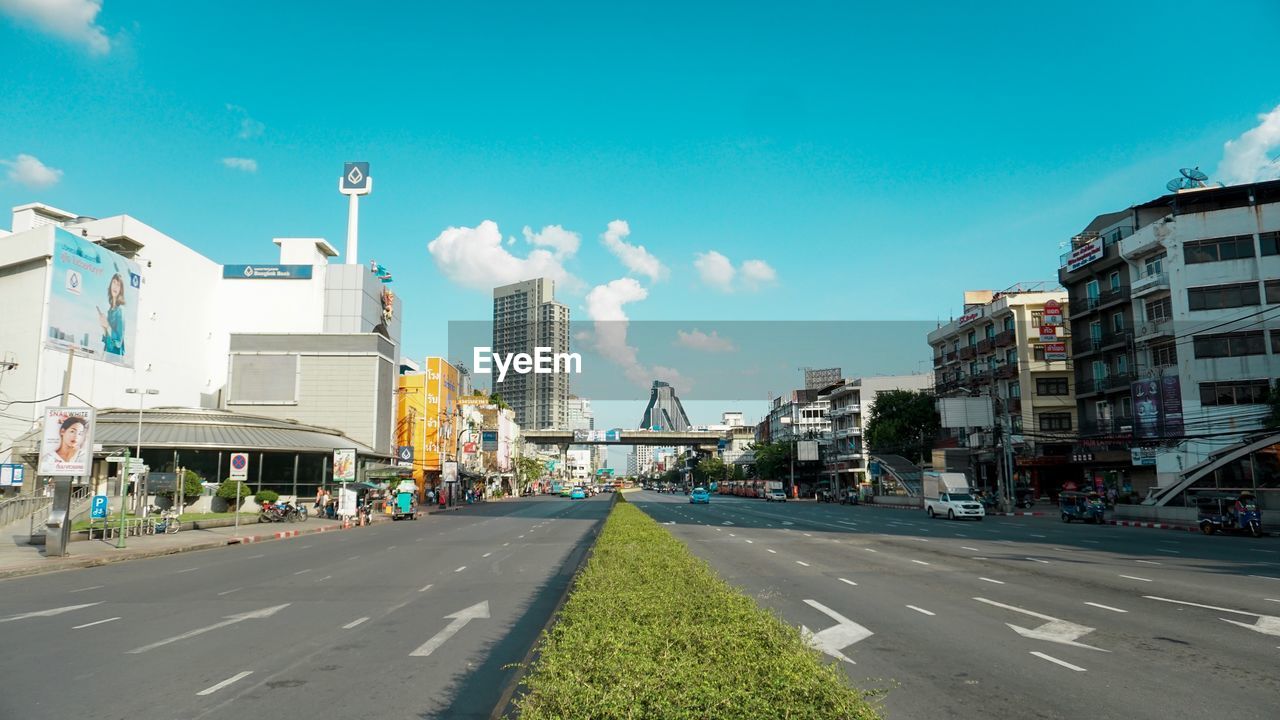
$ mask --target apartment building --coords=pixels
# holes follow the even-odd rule
[[[866,476],[869,454],[864,439],[872,408],[878,395],[889,390],[930,390],[934,384],[931,376],[923,374],[864,377],[843,379],[823,390],[820,395],[829,402],[828,415],[831,427],[831,445],[824,462],[827,474],[835,481],[833,485],[837,490],[856,486],[870,479]]]
[[[1038,493],[1054,492],[1073,477],[1069,466],[1076,419],[1076,405],[1071,374],[1071,335],[1067,330],[1071,307],[1067,292],[1049,282],[1016,285],[1003,291],[966,291],[963,314],[927,335],[933,354],[935,394],[939,397],[991,397],[993,422],[945,429],[937,445],[942,448],[968,448],[971,479],[978,487],[997,487],[1001,462],[997,451],[1002,450],[1006,435],[1012,451],[1014,482],[1034,487]]]
[[[550,353],[569,353],[570,308],[554,300],[554,280],[546,278],[537,278],[495,288],[493,292],[493,352],[508,355],[519,353],[533,355],[538,347],[550,348]],[[532,429],[567,428],[569,387],[568,376],[563,373],[539,374],[508,373],[504,381],[495,383],[493,388],[515,412],[516,422],[522,427]]]

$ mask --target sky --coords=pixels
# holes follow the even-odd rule
[[[1197,166],[1227,184],[1280,176],[1280,85],[1269,81],[1280,8],[1274,0],[1228,2],[914,3],[907,7],[855,2],[731,3],[156,2],[141,0],[0,0],[0,92],[0,205],[38,201],[97,218],[126,212],[222,263],[274,262],[277,236],[319,236],[343,246],[347,205],[335,188],[344,161],[370,161],[375,191],[361,203],[361,256],[390,268],[405,308],[404,355],[448,354],[449,322],[488,319],[492,286],[538,275],[553,277],[575,320],[641,321],[945,321],[959,314],[963,290],[1055,279],[1061,246],[1096,215],[1156,198],[1181,167]],[[623,376],[660,372],[662,365],[636,346],[616,360]],[[917,372],[928,350],[922,335],[894,372]],[[811,361],[861,373],[847,356]],[[642,408],[619,410],[619,425]]]

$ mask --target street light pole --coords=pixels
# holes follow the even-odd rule
[[[139,398],[139,406],[136,443],[136,458],[141,466],[141,435],[143,412],[143,407],[145,395],[159,395],[159,389],[126,388],[125,393],[130,394],[137,394]],[[121,505],[121,535],[119,547],[124,547],[124,538],[125,522],[124,518],[126,494],[122,494]],[[126,466],[124,477],[127,477],[130,463],[126,454]],[[141,501],[145,503],[145,496]],[[135,501],[137,500],[135,489]]]

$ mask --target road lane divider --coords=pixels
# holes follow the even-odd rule
[[[196,693],[199,696],[207,696],[240,680],[252,674],[254,671],[243,671],[210,687]]]
[[[1038,651],[1031,651],[1030,654],[1058,665],[1077,672],[1087,672],[1086,668],[1081,667],[1059,659]]]
[[[935,616],[935,613],[925,609],[919,607],[914,605],[906,605],[906,607],[919,613],[929,616]]]
[[[122,618],[118,616],[75,626],[71,629],[75,630],[82,629],[115,621]]]
[[[1084,604],[1090,606],[1118,613],[1126,613],[1129,611],[1093,602],[1086,601]]]

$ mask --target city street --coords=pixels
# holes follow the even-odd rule
[[[1233,718],[1273,718],[1280,685],[1275,670],[1280,644],[1280,544],[1275,538],[1205,537],[1191,533],[1060,523],[1057,517],[992,517],[980,522],[930,521],[919,511],[712,496],[710,505],[690,505],[686,496],[644,492],[628,496],[708,562],[726,579],[793,624],[807,627],[858,687],[883,690],[887,718],[1115,718],[1216,716],[1229,706]]]
[[[554,609],[609,508],[609,495],[581,501],[547,497],[488,503],[410,521],[379,523],[371,527],[0,581],[0,641],[5,689],[0,695],[0,718],[57,719],[88,715],[113,718],[334,718],[337,707],[350,717],[409,718],[488,718],[516,674],[508,665],[523,662]]]

